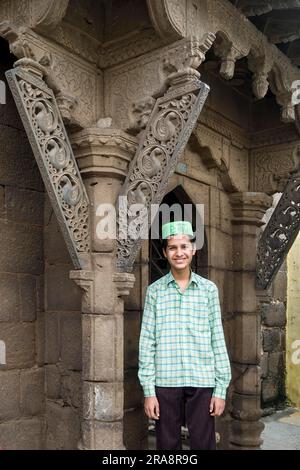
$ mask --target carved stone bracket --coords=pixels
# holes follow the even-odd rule
[[[259,241],[257,253],[257,283],[259,287],[266,289],[270,284],[282,264],[300,229],[300,171],[298,170],[289,180],[279,201]]]
[[[15,68],[5,73],[39,168],[71,257],[76,268],[83,268],[87,262],[90,245],[89,220],[89,202],[58,107],[53,92],[46,84],[42,77],[46,73],[44,67],[30,59],[21,59],[15,63]]]
[[[115,273],[113,276],[113,280],[115,284],[117,291],[118,298],[119,297],[124,297],[129,295],[130,291],[133,287],[135,282],[135,277],[133,274],[129,273]]]
[[[222,38],[217,38],[217,40],[214,44],[214,51],[217,56],[221,58],[220,75],[227,80],[232,79],[234,75],[235,67],[236,60],[240,59],[246,55],[247,51],[242,51],[233,45],[232,42],[226,40]]]
[[[130,166],[128,175],[119,196],[118,215],[118,251],[117,268],[121,271],[130,272],[141,244],[141,237],[146,223],[148,231],[149,220],[148,216],[151,205],[160,203],[164,195],[169,177],[174,171],[181,155],[196,123],[209,91],[209,87],[199,80],[200,73],[195,70],[204,58],[203,44],[197,49],[197,44],[189,42],[178,51],[182,57],[181,65],[178,56],[175,65],[165,83],[170,86],[163,96],[158,98],[155,105],[134,158]],[[134,211],[138,204],[140,208],[138,215]],[[126,201],[127,208],[122,204]],[[123,232],[125,226],[127,233]]]
[[[70,279],[74,281],[83,291],[82,302],[82,313],[92,313],[94,306],[94,284],[95,274],[93,271],[79,270],[72,270],[69,274]]]
[[[245,57],[250,57],[250,64],[253,58],[256,58],[252,68],[254,73],[253,80],[253,90],[256,97],[260,99],[265,96],[268,85],[269,84],[282,110],[282,118],[283,122],[288,122],[295,121],[295,105],[293,99],[293,85],[295,81],[300,79],[300,74],[298,69],[292,65],[290,59],[283,54],[278,48],[268,42],[268,38],[262,33],[240,12],[229,2],[222,0],[211,0],[207,3],[208,17],[209,21],[207,26],[209,30],[216,34],[220,44],[216,43],[215,49],[222,58],[222,65],[221,70],[224,77],[228,79],[232,78],[236,58]],[[205,1],[199,0],[199,4]]]

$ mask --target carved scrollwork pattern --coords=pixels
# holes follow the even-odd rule
[[[89,204],[85,189],[55,100],[53,93],[47,86],[40,75],[28,72],[22,64],[6,73],[8,81],[30,142],[49,196],[73,261],[76,268],[83,268],[80,254],[89,252]]]
[[[291,176],[279,201],[263,233],[258,245],[257,270],[257,283],[259,287],[267,288],[273,279],[284,260],[298,233],[300,228],[300,171]]]
[[[174,170],[195,125],[208,93],[209,88],[196,77],[171,86],[164,96],[157,100],[143,135],[143,139],[138,148],[120,195],[125,197],[127,201],[127,208],[119,203],[118,212],[118,225],[119,231],[117,268],[122,271],[131,271],[135,258],[140,247],[140,235],[143,228],[142,215],[149,210],[151,204],[159,204],[164,195],[168,180]],[[128,231],[123,237],[120,221],[126,220]],[[134,203],[141,205],[141,210],[136,214],[130,210]]]

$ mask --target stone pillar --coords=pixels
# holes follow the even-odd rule
[[[127,171],[128,164],[135,152],[136,142],[134,138],[120,131],[107,128],[90,128],[74,134],[71,139],[74,152],[86,187],[90,202],[91,240],[91,258],[89,271],[71,271],[70,276],[84,291],[82,305],[82,328],[83,332],[82,367],[83,394],[82,439],[79,447],[83,449],[124,449],[123,438],[124,391],[123,356],[123,320],[124,306],[123,297],[129,294],[129,289],[134,285],[134,276],[130,273],[116,273],[116,240],[102,240],[97,238],[96,229],[100,219],[97,215],[97,208],[103,203],[115,205],[116,200]]]
[[[260,368],[261,350],[261,329],[256,286],[256,246],[263,215],[272,203],[272,198],[263,193],[244,192],[246,193],[234,193],[230,197],[233,213],[233,250],[234,290],[233,294],[234,302],[234,313],[231,326],[232,346],[231,355],[233,378],[233,387],[231,415],[233,419],[230,439],[232,449],[260,449],[261,440],[260,435],[264,427],[261,421],[261,372]]]

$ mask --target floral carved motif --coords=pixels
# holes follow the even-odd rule
[[[16,63],[16,68],[8,71],[6,75],[19,112],[30,142],[56,215],[73,261],[76,268],[82,268],[84,255],[89,251],[89,203],[85,190],[59,111],[53,92],[43,80],[44,67],[29,59],[22,59]]]

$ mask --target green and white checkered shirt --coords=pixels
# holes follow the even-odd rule
[[[155,396],[155,386],[170,387],[210,387],[214,388],[213,396],[225,399],[226,393],[231,377],[231,370],[224,337],[217,286],[212,282],[192,272],[188,286],[182,294],[171,272],[150,285],[147,289],[144,308],[139,346],[139,366],[138,377],[143,388],[145,397]]]

